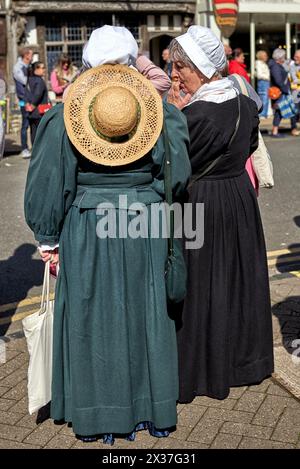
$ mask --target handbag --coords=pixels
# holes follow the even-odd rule
[[[179,303],[186,297],[187,272],[181,244],[178,240],[174,240],[174,212],[170,210],[169,224],[168,251],[168,255],[165,267],[165,280],[167,300],[171,303]],[[169,142],[167,130],[165,123],[164,124],[163,132],[164,138],[165,153],[164,176],[165,200],[169,207],[171,207],[173,202],[172,191],[171,155],[169,146]]]
[[[280,112],[282,118],[286,119],[291,118],[297,115],[297,109],[291,94],[287,94],[289,95],[282,95],[276,104],[278,109]]]
[[[274,185],[273,170],[273,166],[271,158],[263,139],[260,130],[258,133],[258,147],[255,151],[251,156],[253,168],[257,177],[259,183],[259,187],[268,188],[272,188]],[[248,91],[244,83],[240,77],[235,74],[235,78],[236,78],[240,86],[242,92],[245,96],[249,97]]]
[[[282,94],[281,90],[279,88],[275,86],[271,86],[268,91],[268,95],[271,100],[277,100]]]
[[[34,111],[35,107],[34,105],[30,103],[26,103],[25,105],[25,109],[26,111],[31,113],[32,112]]]
[[[53,313],[54,301],[50,301],[50,271],[49,267],[50,263],[49,260],[45,265],[44,277],[41,304],[40,310],[23,319],[22,323],[29,353],[28,382],[28,406],[29,414],[32,414],[48,403],[51,399],[52,370],[53,332]]]
[[[42,115],[44,115],[48,110],[52,108],[52,104],[50,103],[43,103],[45,104],[40,104],[37,106],[39,114]]]
[[[259,138],[259,142],[258,147],[252,155],[252,159],[253,167],[257,177],[260,187],[267,188],[271,188],[274,186],[273,167],[271,158],[260,131],[259,132],[258,136]]]

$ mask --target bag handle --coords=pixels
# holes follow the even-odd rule
[[[171,154],[170,150],[169,139],[166,125],[165,120],[163,126],[163,131],[165,152],[164,175],[165,199],[170,208],[173,202],[172,191],[172,179],[171,158]],[[168,249],[168,257],[172,256],[174,251],[174,213],[172,209],[170,212],[169,226]]]
[[[47,310],[49,309],[50,295],[50,261],[45,262],[44,276],[43,285],[41,303],[40,314],[42,314]]]
[[[248,97],[249,97],[249,95],[247,87],[243,79],[240,75],[236,74],[233,74],[233,75],[238,83],[241,89],[242,94]]]

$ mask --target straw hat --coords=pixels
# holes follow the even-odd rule
[[[118,166],[128,164],[141,158],[151,150],[159,137],[162,128],[163,118],[162,100],[150,81],[136,71],[125,65],[111,65],[107,64],[92,68],[80,75],[71,86],[64,105],[64,119],[67,133],[72,143],[82,155],[95,163],[110,166]]]

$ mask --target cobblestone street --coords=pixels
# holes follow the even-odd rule
[[[300,448],[300,401],[294,397],[274,379],[268,379],[259,384],[247,387],[233,388],[228,398],[222,401],[215,400],[205,397],[197,397],[192,404],[178,405],[178,421],[177,430],[166,439],[157,439],[152,437],[145,431],[138,433],[135,443],[117,439],[113,448],[132,449],[138,448],[173,449],[238,448],[262,448],[266,449],[281,448]],[[39,424],[36,423],[37,415],[29,416],[27,410],[27,373],[28,355],[20,321],[12,324],[6,335],[7,362],[0,367],[0,448],[95,448],[110,449],[99,440],[95,443],[83,443],[76,439],[71,429],[66,425],[56,425],[49,419]],[[300,317],[294,314],[294,305],[292,309],[285,301],[287,295],[298,298],[298,311],[300,304],[300,282],[295,276],[282,280],[271,282],[272,302],[276,311],[280,305],[285,321],[281,321],[279,315],[274,316],[274,333],[275,349],[281,346],[283,338],[289,330],[289,318],[294,322],[296,317],[299,325]]]

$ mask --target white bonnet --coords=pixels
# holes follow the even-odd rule
[[[136,41],[131,33],[127,28],[107,25],[105,25],[100,28],[94,30],[91,35],[89,40],[84,48],[82,58],[83,65],[87,68],[95,67],[104,64],[120,64],[129,65],[134,64],[138,54],[138,46]]]
[[[209,79],[213,76],[215,72],[224,69],[227,63],[226,57],[223,44],[209,28],[194,25],[189,27],[188,31],[184,34],[176,38],[176,39],[182,47],[188,56],[198,69]]]

